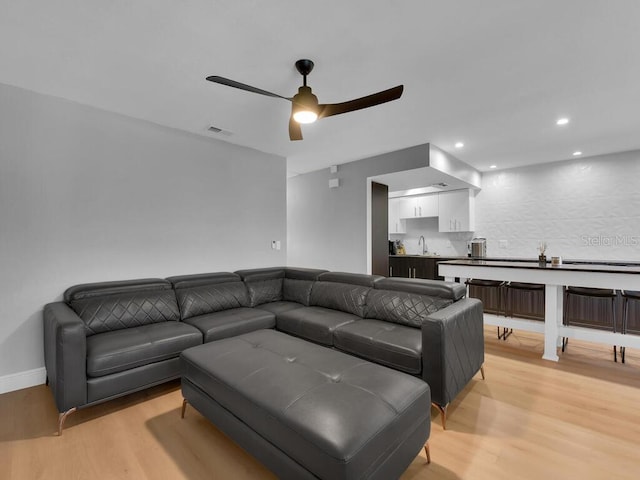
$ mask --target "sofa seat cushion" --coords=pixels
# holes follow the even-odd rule
[[[254,308],[241,307],[189,318],[183,322],[192,325],[202,332],[205,343],[211,341],[234,336],[257,330],[271,328],[275,328],[275,314],[265,310]]]
[[[176,321],[170,321],[102,333],[87,337],[87,377],[98,377],[120,372],[172,358],[177,358],[184,349],[197,345],[202,344],[202,335],[200,331],[192,326]]]
[[[300,303],[289,301],[277,301],[259,305],[258,309],[266,310],[273,313],[277,316],[282,313],[287,311],[297,309],[305,306]]]
[[[335,329],[341,326],[362,320],[358,316],[351,314],[327,308],[314,306],[295,309],[277,314],[277,329],[281,331],[325,345],[329,346],[333,346],[333,333]]]
[[[378,320],[370,320],[364,319],[359,321],[340,326],[334,330],[334,346],[338,349],[395,369],[418,376],[422,370],[422,334],[420,329]]]

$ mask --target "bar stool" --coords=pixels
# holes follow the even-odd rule
[[[623,290],[621,293],[623,300],[623,310],[622,329],[621,333],[626,334],[628,327],[628,301],[633,300],[640,301],[640,291],[636,291]],[[620,347],[621,355],[621,359],[622,363],[625,363],[625,353],[626,347]]]
[[[481,292],[486,292],[486,297],[480,296],[474,297],[483,301],[483,309],[485,313],[489,313],[497,315],[506,315],[503,298],[503,289],[506,282],[502,281],[478,279],[467,279],[466,284],[469,288],[469,295],[471,298],[471,287],[479,288]],[[485,298],[490,298],[489,296],[492,289],[497,289],[497,306],[493,306],[489,302],[485,302]],[[498,339],[506,340],[507,336],[513,332],[505,327],[502,334],[498,325],[497,330]]]
[[[616,331],[616,326],[615,303],[617,295],[616,290],[610,289],[589,288],[568,286],[565,291],[565,297],[563,319],[563,325],[568,326],[569,322],[568,314],[569,300],[574,297],[580,297],[600,299],[611,299],[611,328],[614,334]],[[564,352],[568,342],[568,337],[563,337],[562,344],[562,352]],[[617,348],[615,344],[613,347],[614,361],[617,362]],[[580,325],[593,328],[593,324],[574,322],[573,323]],[[603,327],[594,327],[598,329]]]
[[[545,284],[539,284],[519,282],[510,282],[505,285],[506,291],[506,300],[505,315],[515,316],[513,314],[514,307],[513,304],[513,291],[515,290],[528,293],[542,292],[544,298]],[[527,318],[544,321],[544,311],[541,315],[518,315]]]

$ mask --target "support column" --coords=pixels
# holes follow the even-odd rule
[[[543,359],[554,361],[558,361],[557,349],[559,336],[558,335],[558,328],[562,321],[563,311],[563,287],[560,285],[551,285],[547,284],[545,287],[545,315],[544,338],[544,350]]]

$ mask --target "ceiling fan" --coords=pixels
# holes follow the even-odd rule
[[[284,99],[292,102],[292,111],[289,123],[289,135],[291,141],[303,139],[300,124],[313,123],[318,119],[362,109],[385,103],[400,98],[403,91],[403,85],[398,86],[363,97],[341,103],[329,104],[319,104],[317,98],[312,92],[311,88],[307,86],[307,77],[313,69],[314,63],[307,59],[302,59],[295,62],[296,69],[303,77],[303,85],[298,89],[298,93],[291,98],[282,96],[226,78],[218,76],[208,76],[206,80],[216,83],[267,96]]]

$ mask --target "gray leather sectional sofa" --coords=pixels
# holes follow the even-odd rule
[[[484,360],[482,305],[480,300],[465,298],[465,288],[458,284],[416,279],[401,279],[286,267],[278,267],[205,274],[78,285],[67,290],[62,301],[46,305],[44,311],[44,343],[47,378],[60,413],[58,427],[60,434],[67,415],[76,410],[180,377],[180,352],[192,346],[257,330],[271,328],[390,367],[423,379],[430,385],[432,402],[441,409],[444,427],[446,407],[481,368]]]

